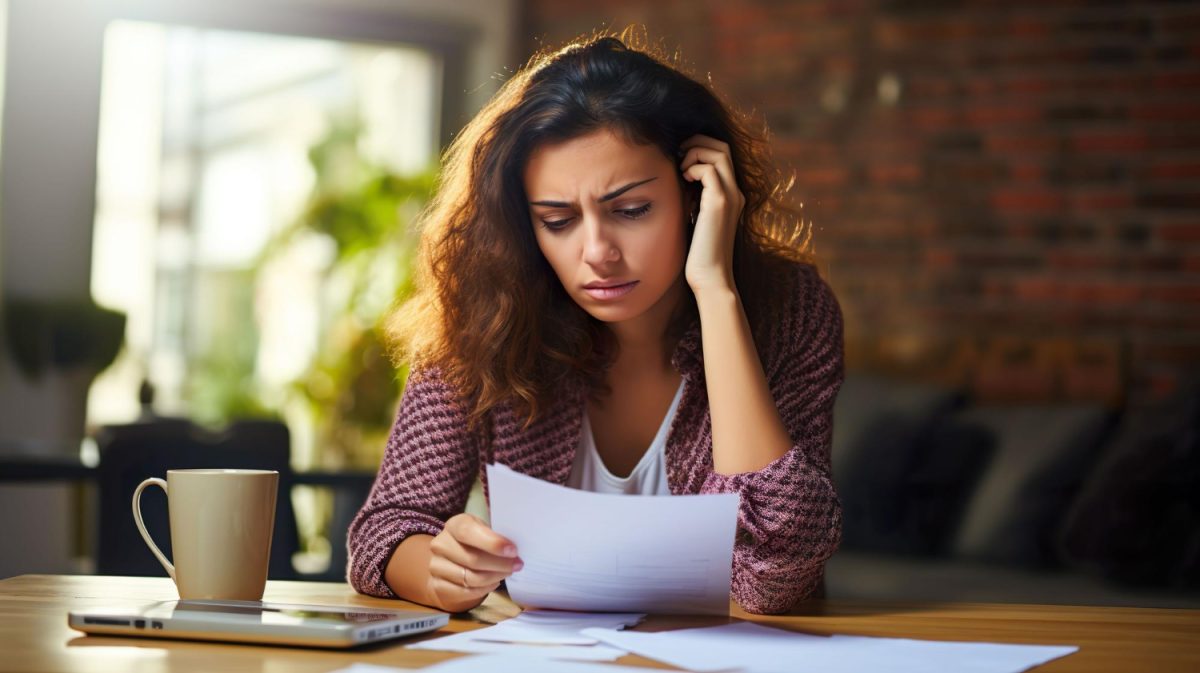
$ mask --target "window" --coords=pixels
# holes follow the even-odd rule
[[[92,289],[98,302],[128,313],[127,348],[117,363],[95,382],[89,404],[90,423],[125,422],[137,416],[137,388],[144,377],[156,386],[158,411],[182,414],[197,412],[187,381],[202,361],[219,368],[215,359],[254,361],[254,381],[245,382],[267,397],[301,373],[315,353],[320,320],[319,271],[329,258],[328,241],[314,240],[290,252],[287,264],[275,264],[265,278],[256,266],[267,242],[300,216],[317,178],[307,156],[311,148],[342,127],[359,127],[358,158],[404,175],[428,169],[436,158],[440,62],[434,54],[420,49],[118,21],[111,23],[105,35]],[[346,157],[346,171],[354,171],[355,157]]]
[[[339,247],[327,236],[303,233],[276,244],[305,214],[317,191],[362,179],[368,169],[403,177],[429,173],[438,153],[443,62],[436,52],[415,46],[356,43],[121,20],[107,26],[104,43],[92,282],[95,301],[128,314],[125,348],[115,364],[95,380],[89,396],[88,424],[125,423],[139,417],[138,391],[144,379],[154,384],[156,412],[211,420],[221,413],[254,413],[259,406],[285,418],[292,432],[292,462],[300,470],[321,464],[314,418],[288,393],[318,357],[319,339],[344,302],[345,277],[328,274]],[[329,501],[304,490],[293,498],[309,548],[328,513]],[[399,279],[372,274],[378,289],[365,312],[377,316],[389,306]],[[413,212],[397,213],[398,226]]]

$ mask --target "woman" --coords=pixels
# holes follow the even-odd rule
[[[840,509],[830,478],[831,409],[842,378],[842,331],[839,305],[803,254],[805,228],[780,202],[785,186],[771,172],[764,148],[708,89],[652,55],[612,37],[598,37],[532,59],[465,128],[447,152],[437,195],[425,215],[417,295],[396,312],[391,325],[412,370],[376,483],[349,531],[349,580],[360,593],[406,599],[450,611],[470,610],[522,565],[517,548],[475,517],[462,513],[471,485],[492,461],[551,482],[595,491],[660,495],[735,492],[741,495],[731,595],[749,612],[777,613],[820,591],[825,563],[840,541]]]

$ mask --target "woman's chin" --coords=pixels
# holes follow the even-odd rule
[[[626,321],[635,317],[640,313],[630,310],[626,307],[604,306],[584,306],[585,311],[594,318],[602,322],[609,323],[618,323]]]

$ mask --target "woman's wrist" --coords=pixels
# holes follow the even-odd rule
[[[434,537],[426,534],[415,534],[406,538],[397,547],[389,561],[385,571],[385,581],[394,594],[401,599],[453,613],[464,612],[476,607],[486,599],[486,594],[475,600],[468,601],[448,602],[433,588],[435,580],[430,570],[432,554],[431,543]]]
[[[686,277],[687,282],[698,301],[702,296],[727,294],[731,292],[736,294],[735,282],[731,272],[715,271],[710,273],[693,273]]]
[[[431,554],[430,547],[432,536],[425,534],[413,534],[402,540],[393,553],[385,569],[384,578],[387,585],[398,598],[434,607],[437,597],[430,589],[431,575],[429,571]]]
[[[723,313],[732,307],[740,307],[740,296],[732,286],[721,283],[703,286],[698,289],[693,286],[693,291],[702,323],[706,314]]]

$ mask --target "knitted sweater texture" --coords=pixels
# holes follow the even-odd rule
[[[790,297],[784,316],[769,328],[767,343],[757,345],[768,385],[793,445],[785,455],[755,472],[725,475],[714,472],[710,413],[699,324],[686,333],[672,354],[671,363],[683,376],[684,391],[669,431],[665,455],[671,494],[740,493],[731,587],[732,598],[750,613],[780,613],[816,593],[823,584],[824,565],[841,540],[841,509],[830,476],[832,408],[843,378],[842,314],[831,291],[810,266],[801,265],[778,288]],[[348,579],[357,591],[374,596],[396,597],[384,580],[384,570],[397,545],[412,534],[438,535],[448,518],[462,511],[477,475],[486,482],[484,466],[492,461],[560,486],[567,481],[579,442],[587,394],[582,384],[565,395],[528,429],[522,429],[523,421],[507,404],[495,407],[489,415],[490,442],[468,432],[465,412],[453,391],[433,369],[415,370],[409,378],[377,478],[366,502],[351,523],[347,541],[349,554]]]

